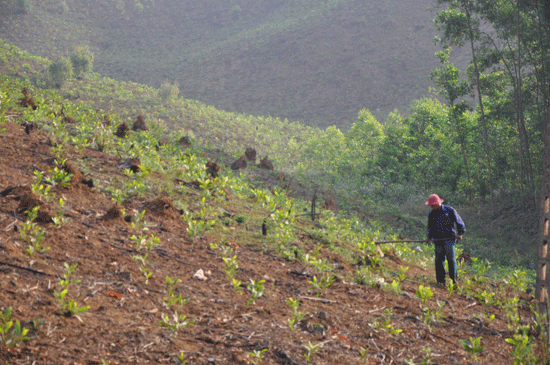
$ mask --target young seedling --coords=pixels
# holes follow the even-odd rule
[[[166,308],[170,308],[175,307],[177,311],[177,309],[181,309],[184,305],[188,303],[189,298],[183,299],[183,295],[181,294],[178,296],[174,295],[175,285],[182,280],[178,279],[173,280],[168,276],[166,276],[166,290],[165,288],[166,295],[164,299]]]
[[[234,250],[232,247],[227,244],[225,240],[223,240],[220,244],[212,243],[211,242],[210,247],[214,250],[218,250],[220,253],[222,257],[230,257],[232,254]]]
[[[426,357],[423,360],[421,364],[422,365],[427,365],[431,364],[432,358],[432,356],[433,348],[423,348],[422,350],[426,353]]]
[[[473,316],[481,321],[482,324],[486,324],[487,325],[495,319],[495,315],[493,314],[487,315],[489,314],[483,313],[479,314],[474,314]]]
[[[185,365],[187,364],[187,360],[185,360],[185,354],[182,350],[179,354],[176,354],[177,362],[178,360],[178,365]]]
[[[109,193],[110,191],[111,199],[116,205],[121,206],[126,198],[126,196],[125,192],[118,189],[110,189],[108,188]]]
[[[135,230],[139,232],[144,232],[149,231],[149,227],[153,224],[150,223],[145,220],[145,215],[146,211],[144,210],[137,215],[135,217],[132,221],[130,225],[130,228]]]
[[[31,189],[33,193],[38,195],[42,197],[43,200],[47,202],[51,202],[53,199],[55,195],[54,194],[50,192],[51,186],[52,185],[43,186],[45,185],[41,184],[43,177],[43,173],[39,171],[34,171],[34,184],[31,184]]]
[[[249,352],[248,355],[252,357],[254,360],[252,361],[254,365],[258,365],[261,364],[262,360],[263,353],[267,352],[268,350],[266,347],[265,349],[259,350],[253,350],[253,352]]]
[[[371,257],[370,258],[370,262],[372,269],[376,269],[380,264],[380,263],[382,260],[383,259],[377,256],[373,256]]]
[[[292,313],[291,311],[292,318],[288,320],[288,322],[290,329],[294,332],[295,332],[298,325],[305,317],[307,313],[302,313],[299,308],[300,304],[300,299],[296,299],[290,298],[285,302],[290,306]]]
[[[247,301],[247,305],[255,304],[256,300],[264,294],[264,288],[263,284],[266,280],[258,280],[257,282],[252,279],[250,279],[250,281],[246,284],[250,293],[253,296]]]
[[[369,325],[373,330],[374,332],[378,332],[379,328],[383,328],[389,336],[390,335],[401,333],[403,331],[400,329],[394,329],[392,325],[390,323],[392,315],[393,317],[393,312],[391,308],[386,308],[383,315],[383,319],[381,323],[375,320],[372,324],[370,322]]]
[[[143,197],[146,193],[148,189],[145,178],[149,173],[146,165],[140,165],[140,171],[135,173],[130,169],[127,168],[123,169],[123,174],[128,178],[123,188],[128,195],[137,195]],[[139,156],[139,151],[135,150],[134,154]],[[139,149],[137,143],[135,149]]]
[[[539,333],[540,346],[541,352],[544,356],[540,359],[544,365],[550,363],[550,343],[548,340],[548,334],[547,329],[548,323],[547,318],[547,314],[538,312],[531,304],[531,311],[534,315],[533,322],[533,326],[535,330]]]
[[[367,262],[367,261],[372,253],[376,251],[375,244],[370,240],[362,240],[357,243],[358,249],[360,253],[360,258],[362,262]]]
[[[471,356],[473,361],[475,362],[479,359],[478,355],[484,348],[484,346],[480,345],[480,344],[482,337],[472,338],[472,336],[469,340],[469,341],[462,339],[458,340],[463,347],[470,355]],[[508,342],[509,338],[505,340]]]
[[[456,284],[451,281],[446,284],[447,291],[448,289],[449,297],[451,297],[452,298],[456,293],[458,285]]]
[[[317,344],[315,345],[308,341],[308,344],[302,346],[306,349],[306,353],[305,351],[304,355],[308,364],[310,364],[311,363],[313,354],[317,353],[322,346],[322,343]]]
[[[418,298],[420,299],[423,306],[424,308],[429,300],[434,294],[430,288],[420,285],[416,292],[415,292]]]
[[[368,323],[369,327],[374,331],[372,332],[378,333],[378,332],[382,326],[382,324],[375,319],[372,323]]]
[[[359,352],[360,354],[360,361],[365,363],[366,364],[367,364],[369,352],[369,350],[370,349],[361,347]]]
[[[485,289],[483,292],[474,296],[484,307],[491,305],[494,302],[493,297],[495,296],[495,292],[487,293]]]
[[[445,321],[443,320],[444,316],[442,310],[445,304],[441,301],[437,300],[437,308],[431,310],[427,308],[423,308],[424,314],[423,324],[431,333],[433,329],[432,325],[436,323],[442,323]],[[417,319],[421,320],[418,316]]]
[[[237,260],[237,256],[235,255],[231,258],[229,258],[223,257],[223,262],[224,260],[226,266],[224,270],[225,274],[226,272],[227,279],[229,283],[232,283],[234,277],[239,267]]]
[[[44,239],[45,231],[42,229],[34,222],[38,214],[39,206],[36,206],[30,210],[26,211],[27,216],[27,220],[21,225],[20,234],[22,240],[26,242],[29,246],[26,250],[29,255],[32,255],[35,251],[44,252],[50,249],[50,247],[42,247],[41,244]]]
[[[369,267],[365,266],[358,269],[355,274],[355,280],[358,284],[365,285],[372,287],[374,287],[380,284],[380,277],[375,273],[369,268]]]
[[[528,334],[529,330],[529,325],[524,325],[526,326],[521,326],[519,333],[514,333],[511,338],[504,339],[505,341],[513,346],[513,351],[509,354],[515,359],[514,364],[534,364],[538,363],[539,359],[535,356],[535,351],[536,343],[530,338]]]
[[[44,320],[40,320],[38,316],[37,316],[33,319],[28,321],[27,323],[30,325],[32,325],[32,329],[35,331],[38,331],[40,327],[44,325],[45,323],[45,321]]]
[[[0,338],[5,349],[6,348],[13,348],[17,343],[30,339],[26,336],[29,331],[29,328],[21,328],[21,325],[19,321],[15,321],[15,325],[12,319],[10,319],[12,310],[12,307],[8,307],[4,312],[0,312]]]
[[[56,143],[51,149],[51,151],[55,157],[56,165],[58,161],[59,162],[63,164],[64,164],[66,160],[65,160],[64,156],[66,151],[66,146],[62,143]]]
[[[188,225],[187,232],[188,237],[192,239],[193,243],[196,243],[196,238],[202,235],[203,232],[211,227],[215,224],[215,221],[211,220],[210,221],[196,220],[191,219],[187,221]]]
[[[66,186],[70,185],[70,181],[73,175],[66,172],[62,167],[65,162],[61,163],[59,160],[55,160],[56,165],[53,170],[49,170],[50,174],[51,174],[51,178],[46,177],[46,181],[55,187],[58,186]]]
[[[56,209],[55,215],[52,219],[53,224],[56,228],[60,228],[63,224],[67,222],[67,220],[64,216],[63,210],[64,202],[63,198],[59,198],[59,204],[58,209]]]
[[[132,235],[130,239],[135,247],[139,252],[144,250],[148,253],[153,249],[159,245],[160,239],[153,234],[148,234],[150,223],[145,221],[144,217],[145,215],[145,210],[144,210],[137,216],[136,216],[130,225],[130,228],[134,229],[139,233],[136,235]]]
[[[313,265],[319,273],[323,273],[327,271],[331,270],[331,266],[328,264],[326,259],[320,259],[322,258],[317,259],[316,257],[309,257],[309,255],[306,255],[306,259],[309,259],[309,263]]]
[[[310,289],[311,289],[317,292],[316,295],[318,297],[323,293],[328,290],[328,289],[334,281],[334,277],[333,275],[329,273],[325,273],[321,278],[322,279],[318,281],[317,276],[314,276],[313,280],[308,282],[310,285]]]
[[[485,275],[490,268],[491,267],[491,263],[487,260],[480,261],[478,258],[473,258],[473,262],[472,269],[474,272],[473,277],[473,281],[477,282],[479,284],[483,284],[485,281]]]
[[[383,287],[383,290],[393,294],[396,295],[400,295],[402,290],[401,283],[394,280],[392,283],[387,285]]]
[[[527,289],[527,286],[529,282],[529,279],[526,272],[518,269],[515,269],[510,275],[508,279],[511,286],[518,289],[523,291]]]
[[[406,278],[406,274],[409,268],[410,267],[406,267],[400,266],[399,274],[398,275],[398,279],[399,283],[403,282]]]
[[[383,325],[385,329],[387,334],[391,335],[400,333],[403,331],[400,329],[395,329],[390,323],[393,313],[392,309],[388,308],[387,307],[384,311],[383,318]]]
[[[132,256],[133,260],[136,262],[140,263],[140,270],[145,278],[145,284],[148,285],[148,280],[152,277],[152,273],[150,270],[151,265],[148,261],[148,253],[143,256],[139,255],[136,255]]]
[[[193,326],[193,324],[187,321],[185,315],[179,315],[175,311],[172,317],[172,320],[170,320],[169,316],[162,313],[161,315],[162,321],[159,322],[160,325],[166,327],[170,330],[172,337],[177,337],[178,331],[181,328],[185,326]]]
[[[132,222],[130,227],[138,231],[138,235],[132,235],[130,238],[134,247],[139,251],[145,253],[142,255],[134,255],[133,257],[134,261],[140,263],[140,270],[145,278],[145,284],[148,285],[148,280],[152,277],[152,273],[150,269],[151,265],[148,261],[148,256],[151,251],[159,245],[160,239],[152,234],[148,234],[150,224],[144,220],[145,211],[144,209]]]
[[[80,322],[83,322],[80,316],[78,315],[86,311],[91,307],[89,306],[78,307],[78,306],[77,302],[72,299],[69,299],[66,303],[66,305],[64,309],[64,315],[67,316],[73,316],[77,318]]]
[[[233,288],[234,291],[239,294],[242,294],[243,290],[241,288],[242,284],[243,283],[235,278],[232,278],[232,282]]]
[[[143,233],[138,236],[134,235],[133,234],[130,238],[132,242],[132,244],[136,249],[141,251],[145,250],[148,252],[157,247],[160,241],[160,239],[152,234],[151,235],[143,234]]]
[[[70,278],[76,269],[79,264],[70,265],[65,262],[65,279],[59,278],[59,283],[63,289],[60,293],[54,290],[54,296],[58,301],[59,306],[60,310],[60,314],[66,317],[74,316],[81,322],[83,321],[79,315],[80,314],[88,310],[91,306],[78,307],[77,302],[72,299],[67,299],[66,297],[70,285],[76,284],[80,282],[80,280],[71,280]]]

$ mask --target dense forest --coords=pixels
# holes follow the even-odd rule
[[[303,162],[306,167],[320,162],[319,169],[326,171],[326,183],[333,184],[343,177],[356,184],[350,191],[359,191],[376,187],[382,192],[392,191],[393,187],[406,181],[423,190],[437,190],[466,203],[510,192],[519,192],[526,198],[532,198],[539,186],[544,134],[549,115],[549,26],[545,19],[543,2],[482,1],[476,2],[454,1],[441,3],[446,6],[436,14],[435,24],[441,31],[439,59],[441,64],[432,71],[431,77],[443,102],[428,97],[412,103],[412,115],[403,119],[398,112],[391,113],[383,125],[367,110],[361,111],[356,122],[345,135],[333,127],[323,131],[322,144],[312,139],[306,150],[312,161]],[[471,61],[465,76],[449,60],[450,47],[468,47],[471,52]]]

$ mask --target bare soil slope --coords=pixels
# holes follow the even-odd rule
[[[252,304],[246,304],[251,297],[245,287],[240,295],[228,284],[221,255],[210,247],[210,243],[220,243],[207,233],[192,243],[186,233],[187,227],[167,198],[161,195],[132,200],[124,207],[126,214],[135,216],[135,212],[146,210],[145,219],[153,224],[149,227],[161,244],[150,252],[149,259],[152,276],[147,284],[133,256],[141,254],[130,243],[135,232],[123,216],[117,213],[110,198],[86,184],[74,182],[70,187],[55,188],[56,195],[65,199],[64,215],[69,221],[56,228],[50,223],[39,223],[46,232],[42,247],[51,247],[48,251],[28,255],[20,233],[24,219],[20,201],[29,193],[35,170],[47,171],[53,168],[53,155],[46,135],[23,126],[16,115],[11,115],[12,121],[0,126],[0,138],[0,311],[13,306],[12,317],[30,328],[29,339],[10,349],[0,347],[0,364],[101,364],[103,360],[113,364],[177,363],[175,355],[184,351],[188,364],[251,364],[253,359],[248,353],[265,349],[262,364],[306,364],[306,347],[310,344],[321,344],[319,350],[311,353],[311,364],[390,364],[412,359],[418,364],[427,357],[425,349],[431,349],[432,364],[471,364],[470,357],[458,340],[482,336],[481,364],[506,364],[512,361],[507,355],[512,348],[503,340],[509,336],[504,310],[490,306],[489,311],[497,317],[487,326],[472,316],[483,312],[480,303],[461,295],[450,296],[447,290],[433,286],[432,273],[404,262],[389,251],[384,264],[396,272],[399,266],[410,266],[401,295],[394,295],[378,288],[354,284],[348,280],[354,269],[346,260],[322,248],[320,255],[336,268],[336,280],[328,290],[319,296],[308,288],[314,274],[298,260],[289,261],[258,251],[259,242],[229,242],[240,265],[236,277],[241,282],[264,280],[265,293]],[[69,150],[66,157],[77,165],[85,164],[93,174],[83,178],[97,181],[121,174],[118,160],[94,150],[79,153]],[[175,294],[190,299],[179,311],[194,326],[183,326],[173,333],[159,323],[166,314],[172,322],[174,310],[166,307],[166,276],[182,279],[175,287]],[[428,280],[435,294],[428,305],[435,310],[436,299],[444,303],[445,322],[434,325],[431,332],[422,324],[423,312],[414,291]],[[65,263],[78,266],[71,278],[81,282],[69,285],[67,297],[91,308],[80,314],[81,322],[75,316],[61,313],[54,291],[61,292],[60,280],[65,276]],[[289,328],[290,308],[286,301],[290,298],[301,299],[300,311],[307,313],[294,332]],[[392,309],[391,325],[403,332],[390,335],[381,326],[385,309]],[[232,226],[234,230],[260,230],[245,223]],[[309,249],[314,248],[314,242],[304,234],[301,244]],[[205,281],[194,277],[198,270],[204,270]],[[368,350],[368,355],[361,361],[361,348]],[[33,326],[32,321],[44,321],[43,325]],[[229,203],[236,198],[228,195]]]

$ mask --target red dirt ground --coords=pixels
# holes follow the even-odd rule
[[[472,315],[482,313],[482,306],[474,300],[461,295],[449,296],[447,290],[431,286],[435,294],[428,305],[436,308],[436,299],[445,302],[445,323],[436,324],[430,333],[422,324],[423,315],[415,291],[421,283],[433,283],[433,273],[390,256],[384,263],[396,271],[400,265],[409,266],[408,277],[403,283],[404,294],[397,296],[376,288],[355,284],[347,279],[354,268],[342,258],[322,250],[323,256],[332,264],[338,263],[335,283],[318,298],[309,288],[308,282],[314,273],[297,260],[292,262],[252,249],[252,245],[240,241],[236,250],[240,269],[236,277],[244,283],[251,278],[265,280],[265,294],[252,305],[247,305],[249,294],[237,294],[227,282],[221,255],[210,248],[208,233],[193,244],[186,234],[186,225],[170,205],[170,199],[156,197],[132,201],[125,207],[127,211],[147,209],[146,220],[153,223],[151,230],[160,240],[160,245],[149,256],[153,274],[147,285],[137,263],[131,257],[137,253],[129,243],[133,230],[123,217],[104,219],[105,213],[114,206],[111,199],[85,183],[55,190],[57,197],[63,197],[65,203],[64,216],[70,220],[58,229],[48,222],[39,225],[48,232],[42,246],[52,248],[46,252],[27,255],[19,232],[24,216],[18,209],[23,190],[29,191],[35,169],[46,171],[53,168],[51,149],[46,136],[39,131],[26,134],[24,127],[7,122],[0,128],[7,128],[0,136],[0,191],[15,186],[25,186],[0,197],[0,311],[13,306],[12,317],[31,329],[29,340],[21,342],[12,350],[0,347],[0,364],[102,364],[102,359],[111,364],[177,364],[175,355],[183,351],[188,364],[252,364],[254,359],[247,353],[266,349],[261,364],[306,364],[305,347],[309,342],[323,345],[311,358],[312,364],[396,364],[412,358],[419,365],[426,356],[424,349],[432,349],[431,364],[469,364],[473,362],[458,340],[481,336],[485,348],[480,354],[479,364],[511,364],[511,346],[504,339],[510,337],[504,311],[492,306],[491,311],[497,318],[488,325],[483,325]],[[175,292],[190,300],[181,311],[194,325],[181,328],[175,337],[159,324],[162,313],[171,314],[164,306],[165,276],[182,279]],[[79,265],[72,277],[82,281],[70,286],[68,294],[80,306],[87,305],[91,308],[80,315],[83,323],[73,316],[67,317],[60,314],[54,290],[60,291],[59,278],[65,274],[64,263]],[[83,177],[94,180],[121,173],[117,168],[118,160],[97,151],[88,150],[83,153],[67,152],[68,161],[82,161],[85,157],[96,175]],[[301,299],[301,311],[308,314],[294,334],[289,328],[290,309],[286,302],[289,297]],[[376,331],[368,324],[381,323],[385,308],[393,309],[392,326],[404,331],[390,336],[382,329]],[[36,318],[46,322],[35,331],[28,322]],[[204,281],[193,278],[200,268],[208,278]],[[368,349],[369,355],[361,361],[360,348]],[[304,237],[303,245],[313,244]]]

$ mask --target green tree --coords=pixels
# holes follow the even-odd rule
[[[464,100],[458,103],[456,102],[458,98],[465,96],[470,90],[467,81],[460,80],[460,72],[453,64],[449,63],[450,47],[436,53],[441,65],[432,70],[431,78],[440,89],[440,94],[444,96],[449,105],[449,118],[454,122],[462,152],[463,161],[468,183],[466,188],[470,203],[472,200],[472,180],[470,174],[470,169],[468,161],[468,155],[465,134],[461,125],[461,116],[468,106]]]
[[[367,109],[362,109],[358,114],[358,121],[353,123],[349,131],[346,135],[346,144],[352,160],[360,164],[368,161],[372,161],[377,154],[377,150],[384,139],[384,134],[383,127]]]
[[[178,83],[173,84],[168,81],[164,81],[160,88],[158,92],[159,98],[165,103],[171,104],[178,96],[179,92],[180,92]]]
[[[485,56],[487,67],[491,73],[502,72],[507,78],[508,83],[507,108],[500,110],[502,117],[515,125],[519,166],[518,171],[519,186],[522,192],[527,188],[532,192],[535,188],[534,164],[533,157],[537,152],[537,142],[543,129],[539,127],[548,117],[548,61],[548,48],[550,44],[548,40],[549,28],[544,23],[544,7],[541,1],[499,0],[491,0],[484,3],[480,1],[480,12],[484,18],[492,24],[491,31],[485,31],[484,36],[491,47],[487,52]],[[533,125],[534,120],[539,122]]]
[[[447,4],[448,8],[437,14],[435,21],[435,25],[444,34],[441,40],[444,45],[452,45],[463,46],[466,41],[469,41],[472,57],[471,63],[472,67],[471,78],[476,89],[477,100],[480,113],[480,120],[482,127],[485,151],[490,195],[494,195],[492,172],[491,159],[487,123],[480,82],[481,74],[478,66],[477,53],[475,43],[479,41],[481,32],[480,27],[480,19],[471,15],[476,15],[477,6],[474,0],[438,0],[437,5]]]
[[[92,71],[93,67],[93,63],[94,55],[88,46],[77,46],[74,47],[70,57],[71,62],[73,70],[74,76],[78,78],[82,77],[86,73]]]
[[[57,88],[60,88],[64,82],[72,77],[73,72],[72,65],[69,59],[65,57],[61,56],[52,62],[49,67],[49,74],[52,81]]]
[[[19,11],[23,14],[27,14],[31,12],[32,10],[32,0],[16,0],[16,2],[19,8]]]

